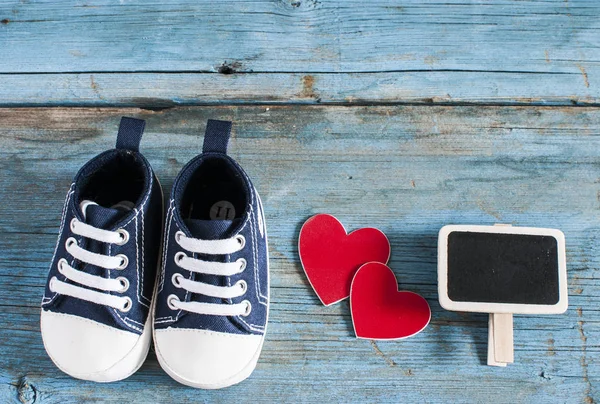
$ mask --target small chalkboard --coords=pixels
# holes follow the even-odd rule
[[[559,230],[505,226],[465,226],[454,225],[442,227],[439,236],[438,287],[441,306],[448,310],[496,313],[546,314],[563,313],[567,307],[566,263],[564,235]]]
[[[502,225],[490,226],[450,225],[442,228],[439,233],[438,246],[438,288],[440,305],[447,310],[458,311],[490,313],[490,354],[487,362],[492,365],[503,366],[512,361],[512,314],[556,314],[565,312],[568,305],[565,242],[563,233],[555,229],[516,227]]]

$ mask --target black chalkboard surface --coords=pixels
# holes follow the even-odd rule
[[[556,237],[540,235],[508,234],[454,231],[448,235],[447,274],[448,297],[453,301],[553,305],[559,302],[558,244]]]
[[[564,312],[567,307],[567,292],[566,259],[564,235],[561,231],[555,229],[503,226],[449,225],[443,227],[440,231],[438,242],[438,288],[440,304],[448,310],[491,313],[534,314],[556,314]]]

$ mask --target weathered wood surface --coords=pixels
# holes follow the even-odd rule
[[[501,103],[600,104],[600,4],[595,0],[571,0],[468,2],[460,0],[368,1],[349,0],[189,1],[168,2],[87,0],[34,1],[11,0],[0,3],[0,104],[5,105],[123,105],[146,106],[232,102],[339,102]]]
[[[225,107],[181,107],[163,110],[51,108],[33,109],[0,109],[0,298],[0,402],[222,402],[243,401],[292,402],[545,402],[594,403],[600,398],[600,196],[600,108],[556,107],[387,106],[367,107],[311,106],[233,106]],[[242,385],[219,391],[203,391],[180,386],[160,369],[152,352],[142,369],[122,383],[96,384],[74,380],[58,371],[44,352],[39,331],[39,305],[57,230],[64,195],[76,170],[88,159],[114,144],[117,121],[122,114],[148,119],[147,132],[141,146],[167,191],[181,166],[199,151],[206,118],[235,120],[235,131],[230,146],[231,154],[248,170],[263,198],[271,245],[272,303],[268,337],[256,372]],[[438,228],[449,223],[493,224],[497,222],[562,228],[567,238],[570,309],[562,316],[515,316],[515,364],[503,369],[485,366],[487,347],[487,316],[445,312],[436,301],[436,244]],[[347,301],[326,309],[318,301],[304,277],[297,255],[297,235],[302,222],[317,211],[335,214],[350,229],[368,225],[379,227],[389,236],[392,247],[391,263],[401,287],[421,293],[429,302],[433,312],[431,325],[418,336],[399,342],[375,342],[353,338]]]
[[[108,73],[0,75],[0,106],[123,106],[157,108],[182,105],[225,104],[347,104],[351,105],[378,104],[401,104],[450,105],[473,104],[516,105],[571,105],[600,106],[600,84],[586,87],[582,73],[557,75],[542,73],[468,72],[418,71],[414,72],[357,73],[257,73],[224,75],[208,73]]]

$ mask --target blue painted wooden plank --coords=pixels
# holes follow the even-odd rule
[[[600,6],[595,0],[575,0],[467,2],[455,0],[404,1],[372,0],[367,8],[360,0],[315,1],[311,0],[235,1],[224,2],[187,0],[174,3],[140,1],[116,2],[101,0],[23,2],[13,0],[0,3],[0,39],[2,54],[0,85],[0,103],[5,105],[50,104],[122,105],[193,104],[212,102],[328,102],[424,102],[477,102],[598,103],[600,68],[600,26],[597,18]],[[61,78],[46,73],[73,73]],[[41,76],[18,75],[25,73],[45,73]]]
[[[0,233],[0,338],[3,350],[0,360],[0,401],[49,403],[89,401],[132,402],[264,401],[269,402],[484,402],[492,400],[500,402],[597,402],[600,383],[600,266],[598,217],[600,184],[597,144],[600,133],[600,108],[552,107],[343,107],[226,106],[220,107],[181,107],[158,111],[110,108],[46,108],[0,109]],[[38,307],[49,261],[53,249],[63,198],[74,173],[85,161],[113,144],[116,125],[121,114],[148,119],[147,132],[141,146],[167,190],[182,165],[199,151],[206,118],[236,120],[230,151],[247,170],[263,196],[271,245],[272,307],[267,341],[256,372],[242,385],[219,391],[198,391],[177,384],[160,369],[152,353],[140,371],[122,383],[96,384],[74,380],[58,371],[45,354],[39,332]],[[563,316],[515,316],[515,364],[505,369],[485,367],[487,328],[486,315],[446,312],[437,304],[436,277],[436,232],[447,223],[497,223],[559,227],[567,234],[570,308]],[[297,235],[302,221],[317,211],[335,213],[349,229],[370,225],[379,227],[389,235],[392,247],[391,263],[401,287],[419,292],[429,300],[433,313],[431,325],[416,337],[401,342],[376,342],[354,339],[347,301],[328,309],[319,304],[303,274],[297,258]]]
[[[364,104],[412,103],[423,104],[482,104],[565,105],[600,105],[600,87],[592,77],[600,77],[600,65],[589,67],[584,76],[580,71],[565,73],[528,73],[483,71],[469,72],[426,71],[370,73],[250,73],[225,75],[216,73],[114,73],[70,74],[0,74],[0,106],[55,106],[59,105],[82,106],[115,106],[166,107],[178,105],[224,104],[324,104],[331,103]]]
[[[597,64],[600,4],[592,0],[581,0],[466,2],[455,0],[404,1],[378,0],[369,2],[369,8],[358,0],[312,1],[238,1],[224,2],[187,0],[174,3],[140,0],[117,3],[107,0],[22,2],[12,0],[2,3],[0,31],[4,40],[2,72],[165,71],[217,71],[224,61],[232,63],[232,70],[244,72],[356,72],[410,70],[458,70],[553,72],[580,72],[577,63]]]

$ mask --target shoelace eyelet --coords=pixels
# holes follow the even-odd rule
[[[122,254],[119,254],[115,257],[119,257],[121,260],[121,262],[117,268],[114,269],[121,270],[125,269],[128,265],[128,258],[126,255]]]
[[[247,261],[243,258],[239,258],[239,259],[235,261],[238,262],[240,265],[240,270],[238,271],[243,272],[245,270],[247,265]]]
[[[58,261],[57,266],[57,268],[59,272],[59,273],[63,274],[63,269],[65,264],[68,264],[67,260],[63,258],[62,258]]]
[[[238,242],[240,245],[240,249],[243,249],[246,243],[246,240],[244,236],[242,235],[238,235],[235,237]]]
[[[51,292],[55,293],[54,285],[57,280],[58,280],[56,276],[55,276],[51,278],[49,282],[49,288]]]
[[[175,263],[178,264],[185,258],[188,256],[183,252],[180,251],[175,254],[174,259]]]
[[[181,238],[186,235],[181,231],[177,231],[175,234],[175,239],[177,243],[180,243]]]
[[[129,288],[130,284],[127,278],[123,277],[118,277],[116,278],[121,284],[121,289],[117,290],[118,293],[122,293],[126,292]]]
[[[122,308],[119,308],[120,311],[125,313],[126,312],[130,311],[130,310],[132,307],[132,302],[131,298],[127,297],[125,297],[125,303]]]
[[[240,280],[237,282],[238,288],[239,286],[242,290],[244,295],[246,293],[247,289],[247,284],[245,280]]]
[[[176,295],[172,294],[170,295],[169,295],[167,299],[167,303],[168,307],[172,310],[180,310],[175,306],[174,305],[174,301],[179,301],[179,299]]]
[[[175,287],[180,288],[181,288],[181,284],[180,280],[184,277],[180,274],[178,273],[174,273],[172,277],[172,282]]]
[[[120,246],[126,244],[129,240],[130,237],[129,232],[124,229],[118,229],[116,232],[120,234],[121,238],[121,241],[115,244]]]
[[[73,233],[74,231],[75,225],[79,222],[76,218],[72,218],[72,220],[70,222],[70,228]]]
[[[244,314],[241,315],[245,317],[251,314],[252,308],[251,303],[247,300],[245,300],[241,303],[244,303],[246,305],[246,309],[244,313]]]
[[[66,240],[65,245],[67,248],[70,247],[75,244],[78,244],[76,239],[72,237],[70,237]]]

